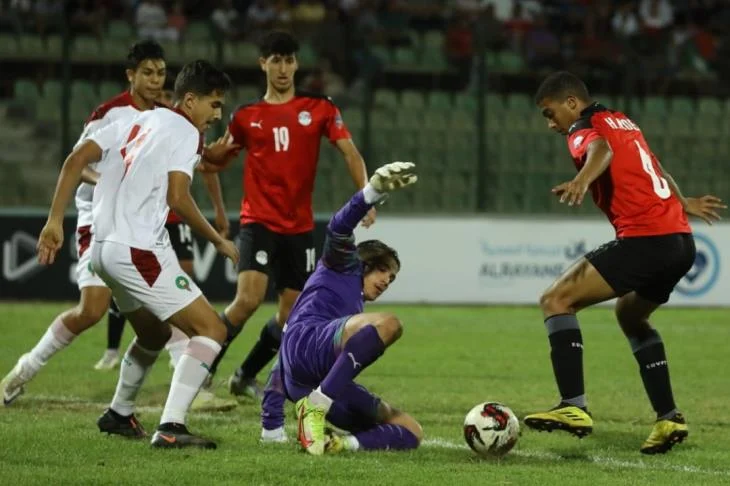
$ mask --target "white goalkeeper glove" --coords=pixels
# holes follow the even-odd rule
[[[415,172],[415,164],[411,162],[405,162],[397,161],[385,165],[377,169],[369,181],[370,185],[379,193],[387,193],[407,186],[415,183],[418,178]]]

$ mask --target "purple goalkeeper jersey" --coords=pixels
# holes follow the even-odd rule
[[[314,272],[309,278],[291,310],[287,323],[287,329],[301,325],[308,325],[328,322],[341,317],[363,313],[363,264],[358,258],[353,230],[366,214],[372,206],[365,202],[363,194],[360,190],[351,198],[349,202],[334,215],[328,225],[322,256]]]

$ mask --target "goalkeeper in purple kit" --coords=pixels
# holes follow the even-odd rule
[[[363,313],[363,302],[376,300],[395,279],[400,267],[397,251],[378,240],[368,240],[356,245],[353,230],[372,207],[383,199],[388,193],[416,182],[415,165],[409,162],[393,162],[377,170],[366,187],[353,196],[348,203],[333,216],[329,224],[322,257],[294,305],[284,330],[279,362],[272,372],[263,405],[262,417],[264,430],[283,429],[283,417],[280,390],[296,405],[299,442],[308,453],[315,455],[352,450],[403,450],[417,448],[423,436],[421,425],[409,415],[396,409],[354,382],[357,375],[380,357],[387,347],[399,339],[402,333],[402,324],[396,316],[385,312]],[[326,429],[326,421],[350,434],[340,435]]]

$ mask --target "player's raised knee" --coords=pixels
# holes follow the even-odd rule
[[[558,285],[554,285],[545,291],[540,297],[539,303],[544,315],[547,316],[565,313],[571,313],[573,302],[568,293]]]
[[[402,336],[403,331],[403,327],[400,319],[393,314],[385,313],[374,324],[381,338],[386,345],[394,342]]]

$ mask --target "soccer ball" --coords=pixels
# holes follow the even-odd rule
[[[517,441],[519,433],[519,421],[511,409],[499,403],[493,402],[485,402],[474,407],[466,416],[464,424],[464,437],[470,448],[480,456],[491,457],[503,456],[513,448]]]

